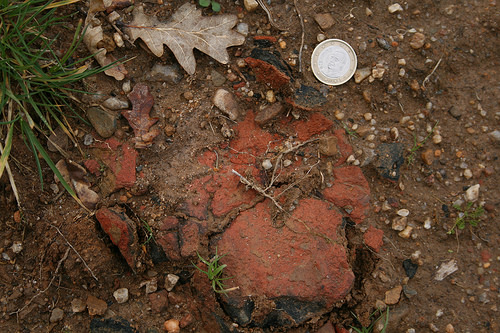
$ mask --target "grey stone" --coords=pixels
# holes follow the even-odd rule
[[[96,107],[92,107],[87,110],[87,117],[96,131],[100,136],[104,138],[108,138],[112,136],[116,130],[117,124],[117,115],[107,112],[100,108]]]
[[[225,83],[226,79],[224,76],[217,71],[216,70],[212,70],[211,73],[211,78],[214,85],[218,87],[218,86],[222,86]]]
[[[58,322],[62,320],[64,316],[64,312],[63,310],[59,308],[54,308],[52,312],[49,321],[52,323]]]
[[[146,77],[147,80],[153,81],[166,82],[170,84],[177,84],[182,80],[183,76],[178,65],[163,65],[158,63],[153,66],[150,72]]]

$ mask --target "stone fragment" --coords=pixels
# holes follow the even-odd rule
[[[434,144],[438,144],[442,142],[442,136],[439,134],[435,134],[437,135],[434,135],[432,139]]]
[[[403,217],[399,216],[393,219],[391,227],[392,229],[398,231],[402,231],[406,228],[407,224],[407,217]]]
[[[173,65],[163,65],[160,63],[156,63],[151,70],[146,76],[146,80],[153,81],[161,82],[165,82],[172,85],[176,85],[182,80],[183,76],[182,71],[181,73],[180,68],[177,64]]]
[[[377,157],[373,164],[377,171],[381,176],[390,180],[395,181],[399,180],[400,174],[400,168],[404,161],[404,147],[402,143],[393,143],[385,144],[386,143],[378,145],[375,150]]]
[[[425,164],[431,166],[434,161],[434,152],[432,149],[428,149],[423,152],[422,151],[421,157],[423,161]]]
[[[112,114],[100,108],[96,107],[92,107],[87,110],[87,117],[94,128],[99,135],[104,138],[108,138],[112,136],[116,129],[117,123],[116,118],[117,120],[117,114]]]
[[[425,36],[423,33],[417,32],[411,37],[410,42],[410,46],[414,49],[419,49],[423,47],[425,43]]]
[[[389,13],[393,14],[394,13],[398,12],[403,11],[403,10],[402,6],[398,3],[395,3],[390,5],[389,4],[388,9]]]
[[[272,162],[268,159],[267,159],[262,162],[262,167],[266,170],[268,170],[272,168],[273,167]]]
[[[58,148],[63,150],[64,151],[69,148],[69,138],[61,127],[56,127],[49,137],[47,143],[47,147],[49,151],[53,152],[57,152]]]
[[[88,311],[90,316],[96,316],[94,315],[103,316],[107,309],[107,305],[106,302],[91,295],[89,295],[87,299],[87,305]]]
[[[410,213],[408,209],[401,209],[397,211],[397,215],[405,217],[409,215],[409,213]]]
[[[446,325],[445,330],[446,333],[455,333],[455,330],[452,324],[450,323]]]
[[[73,313],[78,313],[83,312],[86,308],[86,304],[83,300],[79,298],[76,298],[71,301],[71,308]]]
[[[211,75],[211,79],[213,84],[217,87],[222,86],[225,82],[226,80],[225,76],[218,72],[217,70],[213,69],[212,68]]]
[[[402,264],[406,274],[409,279],[413,278],[417,271],[418,267],[418,265],[413,263],[411,259],[405,259]]]
[[[212,99],[213,104],[218,108],[232,120],[236,120],[239,115],[239,107],[237,102],[233,94],[228,91],[221,88],[217,90]]]
[[[488,132],[488,136],[490,136],[490,137],[498,142],[500,142],[500,130],[495,130],[493,131],[489,133]]]
[[[247,23],[242,22],[238,24],[237,23],[236,30],[237,32],[245,36],[247,36],[249,32],[249,27]]]
[[[120,304],[127,302],[129,298],[129,293],[127,288],[120,288],[115,291],[114,290],[113,296],[119,305]]]
[[[165,279],[165,289],[168,291],[172,291],[175,286],[179,280],[180,277],[176,275],[172,274],[169,273]]]
[[[371,75],[374,79],[378,79],[382,80],[383,77],[386,71],[386,70],[385,66],[381,63],[377,63],[372,69],[371,71]]]
[[[356,70],[354,76],[355,83],[359,84],[360,83],[367,78],[372,74],[372,69],[369,67],[365,67]]]
[[[337,137],[333,136],[328,136],[330,137],[324,137],[319,140],[319,152],[324,155],[329,156],[334,156],[338,154],[339,150],[337,145],[338,141]]]
[[[314,18],[315,20],[322,30],[326,30],[330,28],[334,25],[334,21],[333,16],[329,13],[319,13],[314,16]]]
[[[259,6],[258,2],[255,0],[244,0],[244,5],[245,9],[249,12],[252,12],[256,10]]]
[[[399,302],[402,289],[402,287],[403,286],[399,285],[390,290],[386,291],[385,295],[385,299],[384,302],[388,305],[393,305],[398,303]]]
[[[404,229],[404,230],[397,234],[401,237],[405,239],[411,238],[410,237],[413,230],[413,227],[409,225],[407,225]]]
[[[276,102],[276,98],[275,94],[273,90],[267,90],[266,93],[266,101],[271,104]]]
[[[64,316],[64,311],[60,308],[54,308],[51,313],[49,320],[50,323],[54,323],[58,322],[62,320]]]
[[[140,251],[139,249],[137,232],[135,223],[131,220],[127,216],[120,207],[116,206],[110,209],[105,207],[98,210],[96,214],[96,217],[100,224],[103,230],[107,233],[114,245],[116,245],[132,270],[137,270],[137,257]]]
[[[128,101],[125,101],[120,99],[116,97],[111,97],[107,99],[102,103],[102,106],[108,109],[113,110],[119,110],[126,109],[130,106],[129,105]]]
[[[458,270],[457,262],[454,258],[448,262],[442,263],[437,271],[435,276],[435,280],[440,281],[441,281],[448,276]]]
[[[141,288],[145,286],[145,290],[146,294],[150,294],[156,292],[158,287],[157,284],[157,280],[158,279],[154,278],[153,279],[141,282],[139,286]]]
[[[411,288],[407,285],[403,285],[403,292],[405,296],[409,299],[417,295],[417,291]]]
[[[303,110],[311,111],[317,108],[322,105],[327,101],[324,95],[319,91],[312,87],[301,84],[300,88],[296,89],[294,93],[294,99],[292,105]]]
[[[255,118],[255,122],[261,126],[265,125],[272,121],[274,119],[284,111],[284,106],[280,103],[275,103],[273,104],[264,106],[257,112]]]
[[[175,319],[170,319],[164,322],[164,329],[169,333],[179,333],[180,331],[180,325],[179,320]]]
[[[475,184],[467,189],[465,193],[465,198],[467,202],[474,202],[478,200],[479,194],[480,184]]]

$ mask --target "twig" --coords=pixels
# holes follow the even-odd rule
[[[302,54],[304,45],[305,31],[305,27],[303,18],[300,11],[299,10],[297,4],[297,0],[294,0],[294,3],[295,9],[299,18],[301,26],[301,43],[299,51],[299,72],[302,72]]]
[[[58,273],[63,262],[67,259],[70,250],[69,246],[65,253],[58,263],[55,271],[47,287],[33,296],[23,307],[9,314],[11,315],[16,314],[17,318],[18,317],[20,312],[22,311],[32,303],[34,299],[44,293],[50,288],[56,277]],[[19,321],[19,318],[16,319]]]
[[[423,81],[422,86],[424,89],[426,84],[429,80],[429,79],[435,71],[436,71],[440,64],[442,60],[442,58],[441,57],[429,75],[428,74],[424,80]]]
[[[241,182],[246,185],[250,187],[259,193],[263,196],[270,199],[276,206],[278,208],[282,211],[284,211],[282,207],[276,200],[273,196],[266,193],[266,191],[257,185],[251,182],[246,178],[242,175],[233,169],[232,168],[232,172],[239,177]]]
[[[279,25],[278,26],[274,20],[272,13],[265,3],[261,0],[257,0],[257,1],[261,7],[266,13],[268,17],[268,19],[271,25],[275,28],[281,31],[287,31],[288,29],[281,28]]]
[[[82,257],[78,252],[66,238],[62,233],[59,228],[52,224],[50,224],[51,227],[56,229],[56,230],[62,237],[68,245],[76,254],[82,261],[84,265],[91,274],[93,278],[97,281],[98,281],[98,279]]]

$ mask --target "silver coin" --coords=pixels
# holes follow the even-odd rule
[[[348,81],[355,73],[357,65],[357,58],[353,49],[349,44],[342,40],[336,39],[328,39],[317,45],[313,52],[311,59],[311,65],[314,74],[319,81],[328,85],[339,85]]]

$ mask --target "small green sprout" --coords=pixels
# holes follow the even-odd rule
[[[414,162],[416,151],[422,147],[428,139],[434,132],[435,129],[439,122],[440,121],[437,121],[430,132],[428,134],[421,142],[417,142],[417,138],[415,134],[414,135],[414,142],[413,146],[410,150],[410,154],[408,155],[407,160],[408,165],[410,165]]]
[[[221,7],[219,3],[215,1],[211,0],[199,0],[199,5],[206,8],[210,6],[214,12],[219,12],[221,9]]]
[[[456,218],[455,223],[452,228],[448,232],[448,234],[454,234],[457,227],[459,230],[463,230],[467,224],[471,224],[470,225],[475,227],[480,222],[480,218],[484,213],[484,208],[481,206],[479,206],[473,210],[471,209],[473,204],[472,202],[468,202],[463,209],[460,205],[453,205],[454,208],[459,211],[459,216]]]
[[[219,256],[216,247],[216,252],[214,257],[209,260],[204,258],[197,252],[198,257],[200,261],[207,265],[207,270],[205,271],[200,268],[196,264],[192,263],[198,270],[206,275],[210,281],[213,289],[216,292],[225,294],[230,291],[235,290],[240,288],[236,287],[226,289],[226,288],[222,281],[227,280],[233,278],[231,277],[222,278],[222,273],[227,264],[219,265],[219,260],[225,256],[226,254]]]
[[[151,227],[148,223],[148,222],[142,219],[140,219],[143,224],[142,226],[147,237],[143,244],[144,245],[148,244],[154,236],[153,237],[153,232]]]
[[[389,307],[387,307],[387,309],[384,313],[380,308],[374,311],[370,316],[370,318],[371,318],[377,314],[379,314],[378,318],[372,321],[372,323],[367,327],[356,328],[352,326],[351,327],[355,332],[360,333],[369,333],[373,332],[373,327],[374,329],[375,324],[381,320],[384,320],[384,325],[380,333],[386,333],[387,325],[388,327],[389,317]],[[354,314],[353,314],[356,320],[359,322],[359,321],[358,317]]]

